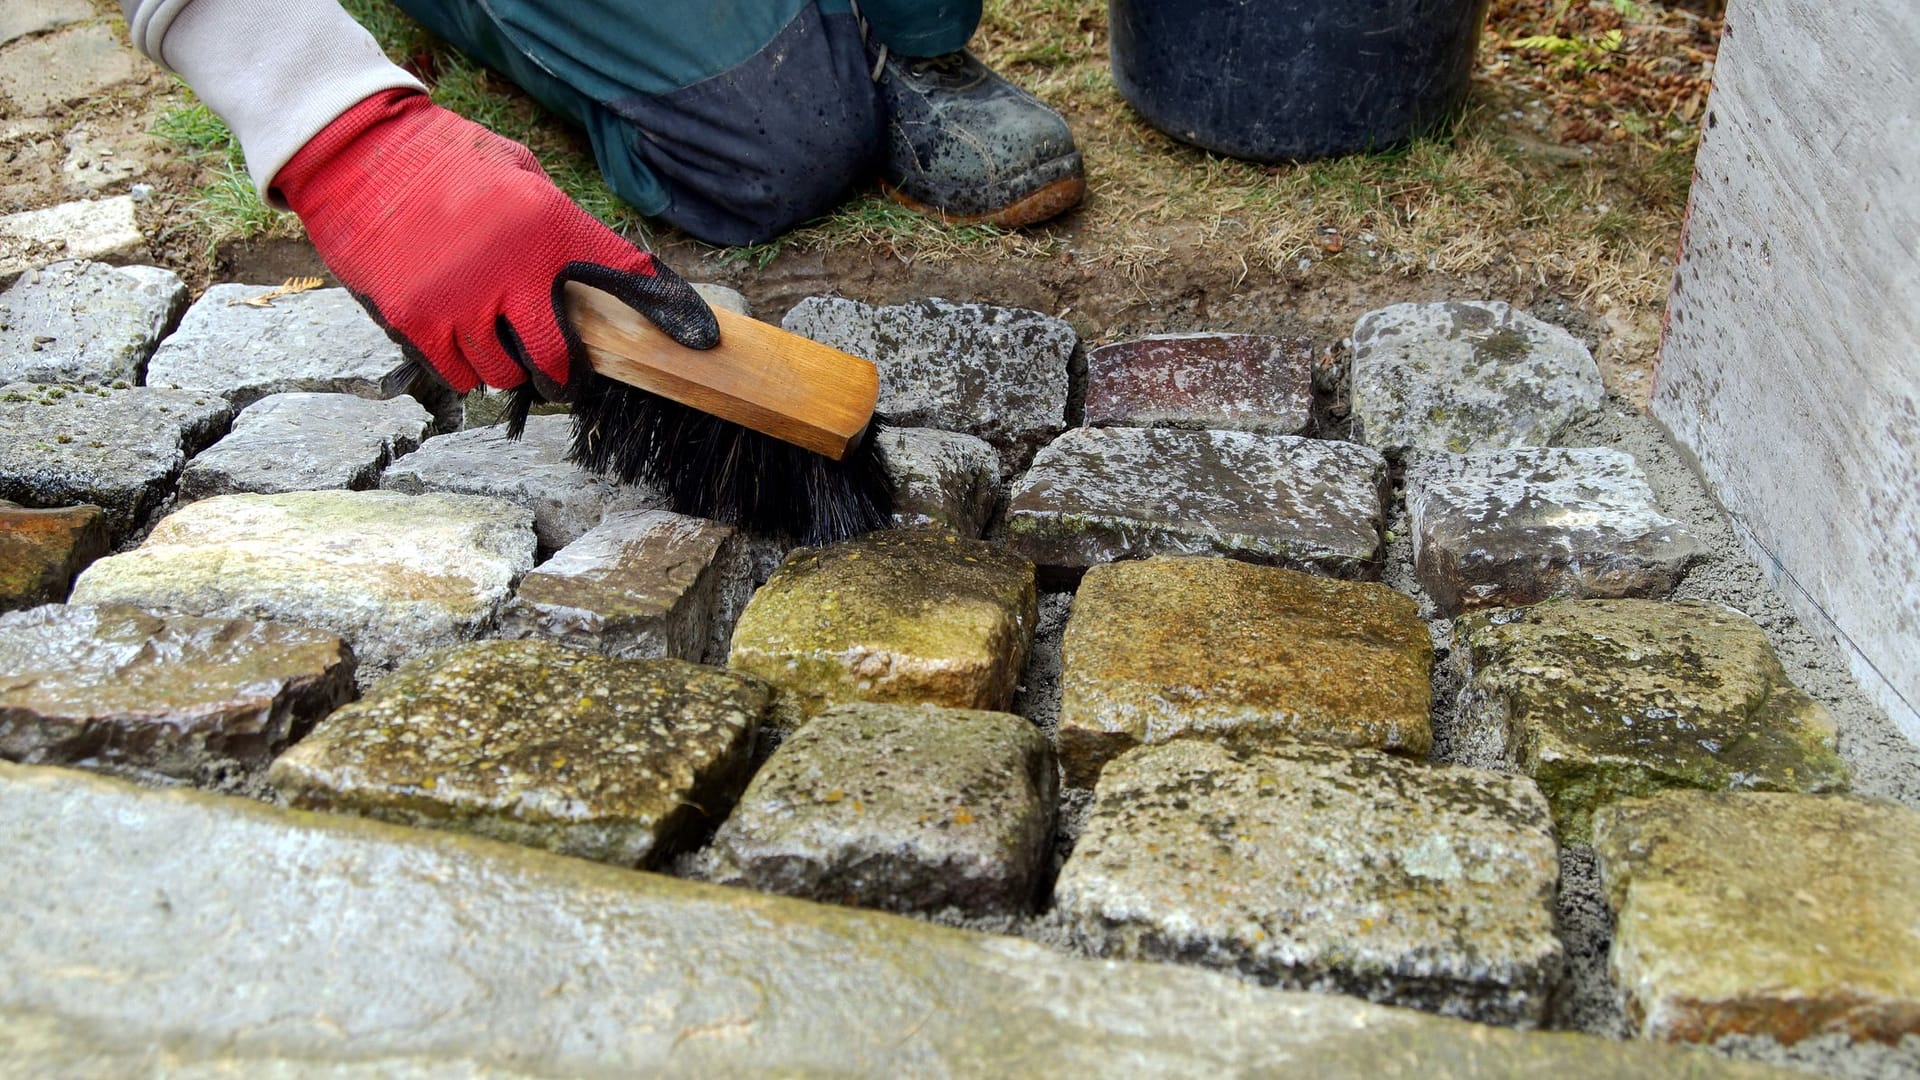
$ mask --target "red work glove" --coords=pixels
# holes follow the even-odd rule
[[[484,384],[507,389],[532,378],[536,389],[550,400],[569,400],[569,381],[587,366],[583,344],[563,316],[562,283],[574,279],[619,297],[689,348],[711,348],[720,337],[713,313],[687,282],[580,209],[550,182],[530,150],[432,103],[418,91],[392,90],[369,97],[338,117],[299,150],[276,175],[273,187],[302,220],[323,261],[415,362],[424,362],[458,393]]]

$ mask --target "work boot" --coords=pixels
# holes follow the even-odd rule
[[[882,55],[879,82],[888,115],[888,150],[881,178],[888,195],[902,204],[952,222],[982,222],[1015,228],[1051,218],[1079,203],[1085,188],[1081,158],[1064,118],[1030,94],[1003,79],[963,50],[928,59]]]

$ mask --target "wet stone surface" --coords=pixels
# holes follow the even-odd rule
[[[153,349],[185,309],[188,294],[184,282],[170,270],[144,266],[116,267],[82,261],[58,263],[25,273],[0,296],[0,382],[140,382]]]
[[[232,411],[220,397],[199,392],[138,387],[115,389],[94,385],[74,387],[17,383],[0,387],[0,497],[28,506],[51,507],[91,504],[101,507],[116,539],[127,535],[169,493],[187,458],[226,432]]]
[[[1461,723],[1490,745],[1502,745],[1514,764],[1537,780],[1552,804],[1563,841],[1586,842],[1595,810],[1623,798],[1673,788],[1826,792],[1846,789],[1847,771],[1835,749],[1835,723],[1825,708],[1791,683],[1761,628],[1744,615],[1715,603],[1630,600],[1557,601],[1529,608],[1467,615],[1457,624],[1455,660],[1462,665]]]
[[[1312,403],[1311,368],[1317,345],[1310,339],[1244,334],[1208,333],[1155,336],[1100,347],[1087,353],[1086,423],[1098,426],[1155,427],[1251,431],[1292,436],[1307,428]]]
[[[1158,558],[1095,567],[1078,590],[1064,635],[1057,743],[1069,784],[1088,788],[1109,760],[1133,747],[1189,736],[1311,742],[1391,750],[1424,757],[1432,744],[1429,722],[1431,640],[1412,600],[1379,584],[1345,582],[1214,558]]]
[[[769,698],[768,689],[757,681],[676,660],[618,661],[542,641],[469,643],[421,657],[377,684],[361,701],[339,710],[272,765],[268,779],[297,807],[349,812],[404,824],[457,829],[625,866],[649,865],[726,809],[747,779],[755,731]]]
[[[1891,1043],[1920,1034],[1920,929],[1912,910],[1920,889],[1920,813],[1896,804],[1845,798],[1762,793],[1715,794],[1675,792],[1611,806],[1596,817],[1595,844],[1617,926],[1610,961],[1643,1037],[1676,1042],[1713,1042],[1730,1035],[1763,1035],[1785,1044],[1834,1034],[1849,1041]]]
[[[1390,453],[1413,449],[1461,452],[1549,445],[1568,425],[1597,407],[1604,396],[1601,376],[1589,350],[1569,333],[1497,301],[1393,305],[1362,316],[1352,334],[1352,410],[1354,439]]]
[[[0,756],[29,763],[122,766],[187,779],[227,765],[258,767],[353,694],[354,659],[343,641],[323,631],[273,622],[157,615],[121,606],[50,605],[0,616]]]
[[[1056,775],[1048,740],[1023,718],[1005,713],[924,707],[862,704],[832,708],[782,743],[749,785],[738,806],[714,837],[710,880],[829,902],[902,911],[935,911],[950,907],[978,915],[1030,911],[1053,823]]]
[[[1601,448],[1553,449],[1480,452],[1466,455],[1423,453],[1410,455],[1406,471],[1406,500],[1413,534],[1416,574],[1442,614],[1451,617],[1463,609],[1527,605],[1551,598],[1666,597],[1688,564],[1704,550],[1682,523],[1659,514],[1645,476],[1629,454]]]
[[[275,285],[224,284],[212,286],[188,309],[177,330],[163,342],[149,363],[147,382],[156,386],[174,385],[217,392],[241,407],[272,394],[288,392],[330,392],[382,398],[381,379],[404,362],[399,348],[344,288],[320,289],[275,297],[266,307],[247,303],[275,290]],[[430,412],[449,422],[459,419],[458,403],[450,392],[424,381],[414,389]]]
[[[925,428],[893,428],[878,436],[889,474],[895,485],[895,526],[902,528],[945,528],[966,537],[980,537],[993,510],[1000,459],[990,443],[965,434]]]
[[[349,640],[367,678],[417,653],[476,637],[492,628],[515,583],[532,567],[535,545],[529,512],[498,500],[450,495],[407,496],[383,491],[329,491],[267,495],[229,495],[188,504],[165,518],[136,550],[97,561],[75,584],[74,603],[118,603],[198,615],[273,619],[328,629]]]
[[[1237,971],[1267,984],[1343,993],[1484,1021],[1532,1026],[1543,1020],[1562,960],[1562,945],[1552,930],[1557,854],[1548,807],[1531,781],[1508,774],[1404,761],[1378,752],[1297,745],[1257,750],[1195,739],[1133,751],[1113,761],[1102,775],[1089,817],[1055,889],[1055,902],[1072,934],[1097,954],[1194,963]]]
[[[189,461],[178,483],[183,500],[235,493],[274,493],[337,489],[362,490],[373,486],[383,468],[392,460],[417,448],[432,425],[432,416],[410,396],[381,401],[346,394],[297,392],[269,395],[240,410],[227,437]]]
[[[936,298],[895,306],[875,307],[838,297],[810,297],[795,305],[782,321],[782,327],[876,363],[882,379],[878,411],[900,425],[968,432],[987,440],[1002,452],[1002,474],[1019,469],[1041,445],[1066,426],[1070,359],[1078,346],[1078,337],[1068,322],[1034,311],[979,304],[959,304]]]
[[[1218,555],[1345,578],[1378,579],[1382,569],[1387,464],[1377,452],[1353,444],[1247,432],[1125,428],[1077,428],[1061,436],[1036,456],[1032,469],[1014,483],[1006,524],[1008,547],[1036,562],[1050,582],[1070,581],[1091,565],[1150,555]]]
[[[22,211],[0,217],[0,276],[28,270],[58,260],[118,259],[141,254],[146,240],[137,223],[133,198],[124,195],[107,198],[75,201],[31,211]]]
[[[911,530],[875,533],[839,544],[797,551],[749,601],[736,626],[728,666],[765,679],[786,693],[796,714],[788,723],[803,722],[833,705],[860,701],[997,710],[1008,708],[1037,623],[1033,566],[993,545],[940,532]]]
[[[663,511],[630,511],[614,513],[523,578],[502,619],[501,638],[540,638],[623,659],[669,656],[699,662],[708,648],[710,624],[725,566],[723,558],[737,548],[735,530],[725,525]]]
[[[429,438],[419,449],[387,468],[380,478],[381,488],[412,494],[434,492],[488,496],[524,506],[533,513],[542,550],[553,551],[568,546],[592,529],[609,509],[646,509],[658,504],[659,498],[646,487],[620,485],[616,481],[581,469],[565,460],[571,441],[572,416],[555,414],[529,417],[522,439],[508,439],[504,426],[475,429]]]
[[[0,612],[64,601],[78,572],[110,550],[112,539],[102,511],[93,505],[55,509],[26,509],[0,500]]]

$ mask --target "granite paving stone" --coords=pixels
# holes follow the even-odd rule
[[[657,510],[615,512],[523,578],[501,621],[501,638],[540,638],[618,658],[674,657],[699,662],[709,646],[710,626],[727,560],[735,556],[737,534],[732,527],[707,520]]]
[[[1827,792],[1846,789],[1849,774],[1836,750],[1836,725],[1828,710],[1791,682],[1761,627],[1739,612],[1719,604],[1622,599],[1548,602],[1534,607],[1469,614],[1456,624],[1454,657],[1462,670],[1460,720],[1475,741],[1500,748],[1522,771],[1536,778],[1552,804],[1563,841],[1585,843],[1594,811],[1621,798],[1674,788]]]
[[[1154,427],[1252,431],[1295,436],[1308,426],[1312,402],[1311,369],[1317,345],[1310,339],[1234,333],[1205,333],[1152,336],[1103,346],[1087,353],[1086,423],[1097,426]]]
[[[13,44],[0,53],[0,96],[9,102],[9,116],[44,116],[66,105],[94,97],[141,74],[140,58],[105,22],[68,27],[47,35]],[[9,22],[20,17],[9,14]]]
[[[1451,618],[1463,609],[1525,605],[1552,598],[1666,597],[1703,548],[1682,523],[1660,514],[1646,477],[1630,454],[1605,448],[1546,448],[1458,454],[1411,454],[1406,469],[1406,495],[1418,579],[1441,613]]]
[[[90,18],[95,14],[87,0],[11,0],[0,12],[0,46],[25,36],[41,33]]]
[[[112,538],[101,509],[92,505],[52,509],[26,509],[0,499],[0,612],[64,601],[78,572],[111,549]]]
[[[1184,740],[1123,754],[1103,772],[1086,824],[1060,874],[1054,902],[1074,936],[1098,955],[1195,963],[1237,971],[1269,985],[1342,993],[1488,1022],[1532,1026],[1543,1022],[1564,953],[1552,922],[1558,862],[1548,805],[1530,780],[1510,774],[1405,761],[1377,752],[1302,745],[1258,749]]]
[[[265,495],[226,495],[190,503],[163,519],[138,549],[95,562],[75,583],[75,603],[119,603],[186,614],[273,619],[328,629],[348,640],[361,664],[363,680],[391,668],[412,655],[482,635],[493,628],[514,584],[533,566],[535,545],[530,514],[522,508],[484,497],[449,495],[408,496],[386,491],[325,491]]]
[[[940,531],[882,531],[837,544],[797,550],[750,600],[736,625],[728,666],[768,680],[788,696],[801,723],[833,705],[861,701],[1004,711],[1008,708],[1037,624],[1037,599],[1032,565],[995,546]]]
[[[85,504],[99,505],[116,540],[130,533],[169,494],[188,457],[226,432],[232,411],[221,397],[200,392],[136,387],[114,389],[96,384],[78,386],[14,383],[0,387],[0,497],[26,506],[47,508]]]
[[[0,756],[26,763],[129,767],[187,779],[227,766],[258,767],[353,694],[354,657],[341,638],[321,630],[271,622],[155,614],[124,606],[51,605],[0,615]]]
[[[1893,1044],[1920,1035],[1920,923],[1914,919],[1914,898],[1920,895],[1920,813],[1894,803],[1786,794],[1670,792],[1605,808],[1595,818],[1595,845],[1617,926],[1609,959],[1641,1036],[1671,1042],[1711,1043],[1732,1035],[1765,1036],[1785,1045],[1820,1036]]]
[[[1604,396],[1601,377],[1589,350],[1569,333],[1496,301],[1398,304],[1369,313],[1358,321],[1352,336],[1352,410],[1354,439],[1393,454],[1410,449],[1465,452],[1549,445],[1573,422],[1597,407]]]
[[[1033,311],[932,298],[895,306],[875,307],[839,297],[810,297],[795,305],[781,322],[784,328],[875,362],[882,377],[878,411],[900,425],[968,432],[991,442],[1001,453],[1003,475],[1022,467],[1039,447],[1066,426],[1070,361],[1078,346],[1078,336],[1067,321]]]
[[[570,415],[529,416],[521,439],[509,439],[503,427],[478,428],[429,438],[419,449],[389,466],[379,479],[381,488],[412,494],[435,492],[489,496],[524,506],[533,513],[542,550],[555,551],[575,542],[598,524],[608,511],[650,509],[665,500],[645,485],[623,485],[614,479],[583,470],[566,460],[572,440]]]
[[[277,296],[264,306],[248,303],[276,290],[277,284],[223,284],[210,287],[185,313],[178,329],[161,344],[149,363],[147,382],[220,392],[240,408],[271,394],[290,392],[336,392],[371,398],[385,397],[380,381],[404,362],[400,349],[344,288],[324,288]],[[459,403],[449,390],[423,379],[412,390],[435,416],[450,426],[459,420]]]
[[[272,764],[268,780],[297,807],[349,812],[404,824],[462,830],[624,866],[650,865],[725,812],[748,778],[755,733],[770,696],[767,686],[751,679],[678,660],[617,660],[541,641],[472,642],[419,657],[374,686],[363,699],[336,712]]]
[[[373,487],[386,464],[420,446],[434,422],[425,408],[409,396],[382,401],[337,393],[290,392],[265,396],[240,411],[228,436],[189,461],[179,481],[180,498],[188,500],[235,493],[274,493],[336,489],[360,490]]]
[[[889,473],[895,485],[895,526],[903,528],[945,528],[966,537],[979,537],[986,527],[995,502],[1000,463],[995,449],[983,440],[962,433],[923,428],[890,428],[878,437]]]
[[[124,259],[142,254],[147,240],[137,224],[133,199],[128,194],[101,199],[81,200],[0,216],[0,277],[65,260]]]
[[[1431,747],[1430,702],[1431,638],[1411,599],[1379,584],[1343,582],[1221,558],[1160,558],[1103,565],[1088,572],[1078,592],[1064,633],[1057,742],[1069,785],[1089,788],[1107,761],[1133,747],[1188,736],[1310,742],[1388,750],[1424,757]]]
[[[974,914],[1009,914],[1030,911],[1052,831],[1056,782],[1054,757],[1046,738],[1024,718],[1006,713],[917,706],[857,704],[833,707],[782,743],[754,779],[714,838],[711,880],[824,901],[902,911],[957,909]]]
[[[479,1076],[724,1075],[1179,1076],[1254,1074],[1284,1066],[1310,1076],[1610,1080],[1618,1076],[1767,1077],[1769,1070],[1651,1043],[1509,1031],[1369,1004],[1351,997],[1271,991],[1198,968],[1075,959],[1033,942],[953,930],[891,915],[677,880],[478,838],[178,791],[157,792],[86,774],[0,765],[0,963],[9,974],[0,1037],[26,1044],[28,1062],[70,1062],[76,1046],[128,1067],[95,1075],[151,1074],[156,1056],[194,1076]]]
[[[1036,455],[1032,469],[1015,481],[1005,523],[1009,548],[1035,561],[1050,584],[1069,583],[1091,565],[1151,555],[1219,555],[1344,578],[1377,579],[1381,573],[1388,464],[1377,452],[1354,444],[1248,432],[1126,428],[1078,428],[1066,433]]]
[[[757,590],[768,581],[798,545],[791,539],[737,532],[728,546],[717,559],[719,573],[716,584],[715,602],[710,621],[707,648],[701,662],[725,666],[731,649],[733,634],[741,615]]]
[[[67,261],[25,273],[0,296],[0,382],[139,383],[155,346],[186,308],[187,292],[184,282],[171,270],[145,266],[114,267],[85,261]]]

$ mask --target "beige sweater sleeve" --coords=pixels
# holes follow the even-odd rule
[[[378,91],[399,87],[422,88],[420,83],[385,57],[375,40],[333,0],[121,0],[134,46],[181,77],[206,104],[229,125],[241,145],[254,186],[266,197],[273,177],[303,144],[349,107]]]

